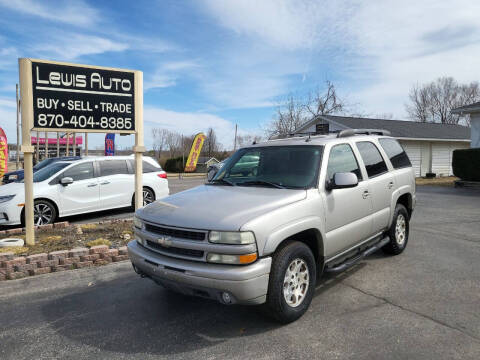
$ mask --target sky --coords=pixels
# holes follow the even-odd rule
[[[0,0],[0,125],[6,132],[10,142],[15,143],[15,85],[18,81],[18,57],[27,57],[140,70],[144,71],[144,105],[145,141],[148,148],[152,144],[151,129],[156,127],[165,128],[189,135],[213,127],[224,148],[232,148],[236,123],[241,134],[261,134],[273,115],[277,104],[289,94],[301,96],[323,85],[327,79],[334,83],[339,94],[359,113],[371,116],[387,114],[396,119],[406,119],[405,105],[412,85],[429,82],[441,76],[452,76],[460,82],[479,81],[480,50],[480,2],[468,0],[405,0],[401,1],[347,0],[328,1],[318,0],[173,0],[100,1],[76,0],[72,1]],[[92,134],[88,142],[94,146],[103,146],[103,135]],[[133,146],[133,136],[119,138],[119,146]]]

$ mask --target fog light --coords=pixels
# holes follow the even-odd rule
[[[224,302],[224,303],[228,304],[232,302],[231,296],[226,292],[223,292],[222,295],[222,299]]]

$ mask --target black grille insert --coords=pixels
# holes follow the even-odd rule
[[[205,233],[201,232],[192,231],[176,229],[169,228],[148,224],[145,225],[145,229],[150,232],[161,235],[165,235],[177,238],[187,239],[191,240],[202,241],[205,239]]]
[[[161,245],[151,241],[147,240],[147,244],[150,248],[158,250],[164,253],[175,255],[185,256],[198,258],[202,258],[204,254],[204,252],[199,250],[188,249],[173,247],[165,247]]]

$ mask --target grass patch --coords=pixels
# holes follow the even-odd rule
[[[15,253],[19,255],[31,255],[41,253],[47,253],[60,250],[68,250],[79,247],[89,247],[97,245],[106,245],[110,247],[117,248],[124,246],[132,239],[132,221],[120,222],[102,224],[93,224],[73,225],[66,228],[54,228],[35,232],[35,245],[31,246],[25,245],[25,248],[17,248]],[[25,240],[25,234],[19,234],[14,237]],[[82,233],[78,235],[76,228],[82,228]],[[7,252],[14,251],[15,247],[9,247]],[[9,236],[0,236],[0,240]],[[127,234],[131,236],[124,236]]]
[[[7,253],[11,252],[15,254],[16,255],[26,254],[28,252],[29,248],[25,247],[16,246],[12,247],[6,247],[0,248],[0,253]]]
[[[426,178],[416,178],[416,185],[422,186],[423,185],[445,186],[454,186],[454,182],[459,179],[458,178],[453,176],[452,176],[447,177]]]
[[[86,243],[87,246],[90,247],[101,245],[106,245],[110,247],[112,243],[108,240],[106,239],[100,238]]]

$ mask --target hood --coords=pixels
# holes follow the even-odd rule
[[[8,180],[8,176],[13,175],[17,175],[19,180],[23,179],[24,175],[24,171],[22,168],[21,170],[13,171],[9,172],[4,174],[4,178],[5,176]]]
[[[261,187],[251,187],[235,186],[203,185],[162,199],[138,210],[137,215],[141,218],[158,224],[197,229],[234,231],[250,220],[281,207],[306,198],[306,190],[277,189]]]
[[[5,184],[0,186],[0,196],[15,195],[21,194],[23,198],[24,188],[24,183],[14,182],[11,183]]]

